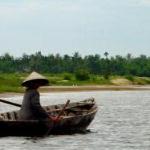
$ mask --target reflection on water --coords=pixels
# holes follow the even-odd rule
[[[150,148],[150,95],[148,91],[102,91],[98,92],[80,92],[58,93],[50,93],[41,94],[41,101],[42,105],[64,103],[69,99],[72,101],[78,101],[86,98],[93,97],[95,98],[99,107],[99,110],[93,122],[89,127],[92,132],[88,134],[62,135],[60,136],[51,136],[43,138],[15,137],[8,137],[0,138],[0,150],[32,150],[36,149],[41,150],[47,150],[51,149],[55,150],[57,149],[64,150],[75,150],[79,149],[84,150],[137,150],[149,150]],[[0,111],[2,112],[10,110],[18,109],[18,108],[4,104],[0,103]],[[14,96],[8,99],[20,103],[21,103],[22,96]]]

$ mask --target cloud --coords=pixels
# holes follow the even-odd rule
[[[140,47],[145,46],[150,44],[145,42],[149,40],[149,27],[150,23],[148,14],[150,13],[149,9],[145,9],[145,7],[150,6],[150,0],[127,0],[123,1],[119,0],[63,0],[15,0],[1,0],[0,3],[0,38],[1,42],[0,49],[8,49],[9,47],[12,49],[36,49],[40,48],[49,49],[49,48],[56,49],[91,48],[91,49],[104,48],[108,48],[108,46],[115,48],[117,47],[118,43],[121,43],[119,48],[126,47]]]
[[[150,0],[141,0],[141,4],[146,4],[144,5],[150,6]]]
[[[142,7],[140,6],[149,7],[150,5],[150,0],[135,0],[137,6]]]
[[[43,18],[48,19],[54,20],[57,22],[58,19],[56,19],[57,17],[63,20],[68,21],[71,17],[71,20],[82,17],[81,21],[87,18],[87,16],[91,16],[91,14],[96,15],[96,16],[101,14],[109,9],[109,7],[107,7],[108,2],[113,3],[108,0],[105,1],[107,1],[106,3],[101,0],[95,0],[94,4],[92,0],[75,0],[77,1],[71,0],[22,0],[23,1],[16,0],[12,2],[11,1],[11,0],[6,0],[6,2],[1,2],[0,0],[0,21],[6,24],[10,23],[19,22],[28,22],[32,22],[35,20],[39,20],[39,19],[43,20]]]
[[[68,0],[64,1],[58,0],[52,1],[44,0],[46,1],[40,0],[26,0],[28,1],[24,1],[8,2],[9,1],[5,2],[0,2],[0,14],[9,14],[17,12],[27,12],[25,13],[29,12],[30,13],[40,11],[47,10],[52,11],[56,10],[67,11],[78,11],[81,7],[82,5],[80,6],[81,3],[70,1]]]

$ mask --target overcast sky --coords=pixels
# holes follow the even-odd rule
[[[8,52],[15,56],[20,56],[24,53],[30,54],[40,50],[44,54],[54,53],[67,54],[72,55],[76,51],[84,55],[93,54],[97,53],[101,55],[107,50],[112,55],[125,55],[128,53],[135,55],[145,54],[150,56],[150,0],[0,0],[0,56],[6,52]]]

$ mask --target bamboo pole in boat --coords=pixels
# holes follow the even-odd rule
[[[17,103],[11,102],[6,100],[0,99],[0,103],[1,102],[15,106],[20,107],[21,107],[21,105]]]
[[[64,112],[64,111],[69,104],[70,102],[70,100],[67,100],[67,101],[63,108],[60,112],[57,117],[58,120]]]

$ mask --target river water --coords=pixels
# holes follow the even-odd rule
[[[95,92],[79,92],[51,93],[47,93],[41,94],[41,101],[42,105],[62,103],[65,103],[68,98],[72,101],[77,101],[85,99],[85,98],[94,97],[98,105],[99,109],[95,118],[89,127],[92,133],[84,134],[65,135],[57,136],[51,136],[43,138],[17,137],[4,137],[0,138],[0,150],[51,150],[49,149],[58,150],[150,150],[150,91],[99,91]],[[2,112],[16,109],[15,107],[0,103],[0,112]],[[6,99],[20,103],[21,103],[22,96],[14,96]]]

